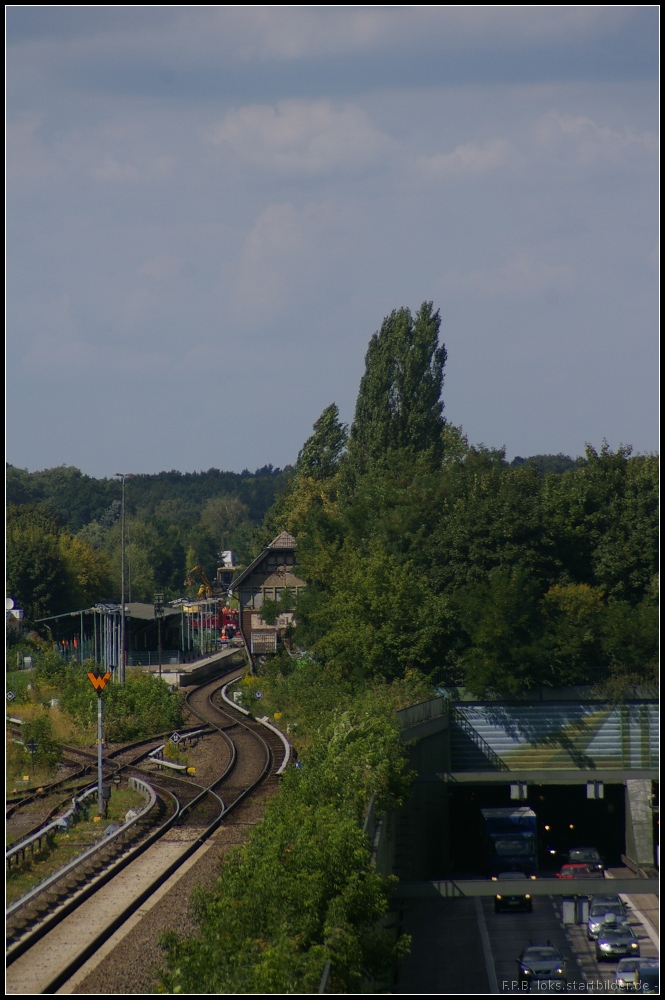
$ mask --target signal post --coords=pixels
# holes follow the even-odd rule
[[[104,812],[103,785],[102,762],[102,735],[103,711],[102,692],[112,675],[110,672],[102,674],[99,667],[95,667],[94,672],[88,672],[87,676],[97,693],[98,703],[98,711],[97,713],[98,723],[98,805],[100,818]]]

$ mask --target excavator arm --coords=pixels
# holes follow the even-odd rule
[[[184,582],[184,586],[196,586],[196,581],[193,574],[197,573],[202,581],[197,596],[200,599],[210,597],[213,595],[213,589],[201,566],[194,566],[189,572],[187,577]]]

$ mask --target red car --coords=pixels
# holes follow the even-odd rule
[[[556,873],[557,878],[571,879],[576,878],[604,878],[603,871],[598,869],[593,863],[569,863],[563,865],[560,872]]]

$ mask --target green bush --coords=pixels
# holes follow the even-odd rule
[[[106,740],[121,741],[144,738],[166,730],[179,728],[184,723],[183,698],[179,692],[172,691],[164,681],[140,670],[128,670],[125,685],[110,682],[104,690],[104,728]],[[87,670],[95,665],[89,662],[83,668],[68,668],[60,699],[61,708],[69,717],[85,726],[95,722],[97,715],[97,695],[87,676]]]
[[[47,715],[41,715],[28,722],[24,723],[21,729],[21,737],[26,747],[32,739],[36,742],[36,749],[34,753],[34,760],[37,765],[49,768],[53,767],[61,760],[61,749],[55,738],[51,721]]]
[[[8,711],[11,715],[11,704],[24,704],[30,701],[30,696],[28,686],[31,682],[34,672],[31,670],[19,670],[6,673],[6,690],[8,694],[11,691],[14,696],[11,702],[7,701]]]
[[[361,827],[368,800],[374,795],[378,807],[385,809],[400,801],[410,783],[394,710],[429,693],[425,680],[413,672],[401,683],[341,687],[337,675],[306,658],[297,660],[282,655],[274,658],[250,687],[259,687],[263,695],[261,707],[296,726],[302,767],[286,771],[279,794],[268,803],[263,822],[251,833],[247,843],[226,857],[216,889],[198,894],[193,908],[200,927],[197,936],[181,942],[174,934],[165,938],[169,968],[161,973],[161,990],[178,993],[316,993],[326,959],[331,961],[330,991],[342,993],[361,992],[370,980],[385,980],[409,942],[381,928],[393,879],[383,878],[371,864],[371,846]]]

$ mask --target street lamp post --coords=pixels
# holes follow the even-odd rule
[[[164,594],[160,593],[154,595],[154,616],[157,621],[158,631],[158,650],[159,672],[160,680],[162,675],[162,652],[161,629],[161,625],[164,614],[164,608],[163,604],[164,600]]]
[[[121,533],[121,606],[120,639],[120,662],[119,666],[120,682],[123,685],[125,681],[125,668],[126,664],[125,649],[126,644],[125,639],[125,480],[135,474],[128,474],[116,473],[114,477],[122,479]]]

